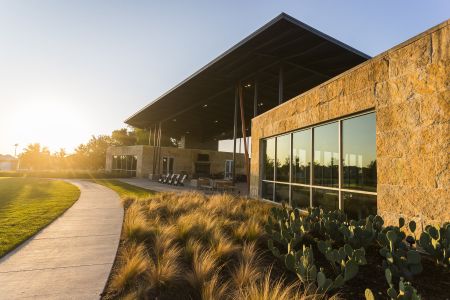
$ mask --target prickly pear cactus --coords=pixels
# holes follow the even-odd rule
[[[421,262],[421,255],[416,249],[410,249],[405,241],[406,239],[406,234],[399,229],[404,226],[405,222],[403,218],[399,218],[399,227],[395,226],[389,226],[383,229],[378,235],[378,241],[382,246],[379,252],[385,259],[383,262],[384,269],[389,268],[392,273],[397,277],[405,277],[410,280],[411,280],[413,276],[422,272],[423,268]]]
[[[387,291],[387,293],[390,299],[395,300],[393,299],[415,300],[420,300],[421,298],[417,291],[409,282],[405,282],[403,277],[400,277],[398,290],[396,289],[395,288],[393,283],[392,282],[392,273],[390,269],[389,268],[385,270],[385,276],[386,280],[388,283],[389,287]]]
[[[429,254],[435,258],[437,264],[446,266],[450,266],[450,223],[445,223],[442,227],[427,225],[425,229],[421,234],[419,241],[420,246]]]
[[[355,277],[359,270],[359,266],[367,264],[364,248],[354,250],[348,243],[338,249],[334,249],[332,246],[331,241],[327,240],[325,241],[318,241],[317,244],[319,250],[331,264],[332,268],[337,275],[333,281],[331,278],[331,285],[327,284],[327,280],[321,282],[325,285],[321,286],[318,281],[318,286],[321,291],[325,288],[329,290],[341,287],[348,281]]]

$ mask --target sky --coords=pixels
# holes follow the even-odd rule
[[[124,120],[138,110],[181,81],[282,12],[286,13],[315,28],[365,53],[374,56],[418,34],[450,17],[450,0],[388,0],[366,1],[276,0],[170,1],[58,0],[0,0],[0,154],[14,154],[14,144],[18,143],[18,153],[30,143],[38,142],[54,151],[64,148],[71,153],[78,144],[87,142],[92,135],[110,134],[112,130],[124,127]]]

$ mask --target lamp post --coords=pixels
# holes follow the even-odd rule
[[[17,157],[17,147],[20,145],[17,143],[15,144],[14,145],[15,149],[14,154],[15,157]]]

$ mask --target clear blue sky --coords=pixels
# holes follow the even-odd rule
[[[0,0],[0,154],[14,153],[13,144],[20,143],[19,151],[31,142],[39,142],[54,151],[61,147],[71,151],[79,144],[87,141],[92,134],[103,134],[124,126],[123,120],[273,18],[280,13],[284,12],[372,56],[377,54],[445,20],[450,17],[450,0],[402,1],[312,1],[253,0],[245,1],[226,0],[220,1],[148,1],[42,0],[36,1]]]

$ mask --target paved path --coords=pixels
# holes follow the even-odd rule
[[[59,218],[21,246],[0,260],[0,299],[98,299],[104,288],[114,261],[120,237],[123,215],[123,209],[118,195],[113,191],[100,185],[81,180],[67,180],[80,188],[81,192],[79,200]]]
[[[190,186],[189,182],[186,183],[185,186],[176,186],[164,184],[157,182],[148,180],[150,179],[140,178],[121,178],[117,180],[133,185],[158,192],[175,192],[188,191],[192,191],[207,192],[204,190],[200,190],[194,187]],[[246,183],[237,183],[235,185],[239,194],[242,195],[246,195]]]

